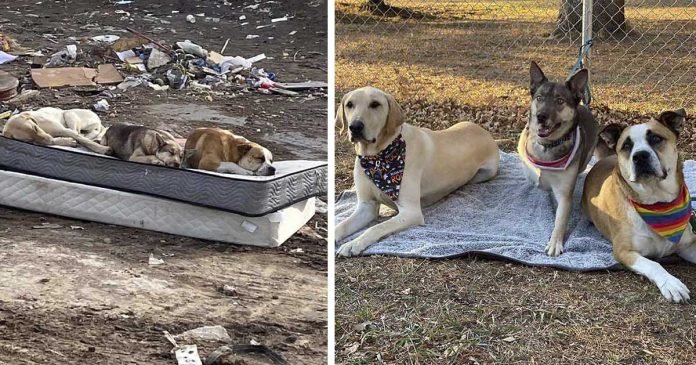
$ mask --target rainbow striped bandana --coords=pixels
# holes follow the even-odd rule
[[[675,244],[678,244],[684,232],[687,228],[692,215],[691,200],[687,187],[684,185],[679,196],[674,201],[666,203],[658,203],[650,205],[644,205],[636,202],[629,199],[630,202],[644,221],[659,235]]]

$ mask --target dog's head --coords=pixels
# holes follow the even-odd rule
[[[27,142],[32,142],[44,144],[50,144],[52,137],[39,127],[35,119],[30,115],[32,113],[24,112],[10,117],[3,130],[3,135],[10,138]]]
[[[653,181],[661,181],[679,172],[677,168],[679,158],[677,148],[677,138],[687,114],[683,108],[675,111],[667,111],[660,114],[658,118],[642,124],[627,127],[616,124],[610,124],[600,132],[600,137],[608,146],[616,152],[621,175],[627,182],[640,184]]]
[[[364,87],[345,94],[337,110],[336,124],[343,133],[347,126],[350,142],[368,145],[373,144],[379,144],[395,133],[404,122],[402,109],[395,100],[393,96],[379,89],[372,87]]]
[[[157,146],[155,150],[155,156],[167,166],[180,168],[184,149],[174,138],[163,134],[157,131],[154,138],[154,142]]]
[[[586,69],[580,70],[564,83],[553,82],[548,80],[539,66],[532,60],[530,68],[530,83],[531,105],[529,131],[543,140],[554,141],[567,134],[574,125],[578,106],[582,99],[589,75]]]
[[[236,145],[237,151],[240,157],[237,164],[244,169],[252,172],[258,176],[270,176],[275,174],[276,168],[272,165],[273,161],[273,157],[271,152],[266,148],[256,143],[248,141],[243,141],[245,142]]]

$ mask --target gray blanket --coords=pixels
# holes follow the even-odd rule
[[[447,258],[470,254],[477,254],[535,266],[544,266],[576,271],[615,269],[621,266],[612,258],[611,246],[581,212],[580,200],[585,174],[581,175],[576,188],[573,207],[563,254],[558,257],[547,257],[544,249],[554,227],[555,203],[550,193],[536,188],[524,178],[517,154],[501,153],[500,173],[496,178],[486,183],[465,186],[434,205],[424,209],[425,225],[412,228],[386,237],[366,250],[363,255],[385,255],[405,257],[438,258]],[[351,213],[356,202],[354,191],[345,191],[336,201],[336,219],[339,223]],[[684,174],[690,191],[696,191],[696,161],[685,161]],[[357,236],[356,234],[343,241],[339,245]]]

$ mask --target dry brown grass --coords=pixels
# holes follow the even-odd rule
[[[696,312],[693,305],[668,305],[651,282],[629,272],[573,273],[471,258],[442,261],[371,257],[336,261],[337,362],[343,364],[510,364],[683,364],[696,357]],[[449,2],[394,0],[389,3],[434,16],[417,22],[377,18],[359,8],[360,0],[339,0],[337,7],[337,95],[368,84],[389,90],[402,103],[409,123],[439,130],[462,120],[474,121],[490,129],[496,138],[516,139],[527,118],[527,69],[529,60],[536,59],[553,78],[565,77],[577,51],[577,43],[547,40],[556,12],[547,2],[521,1]],[[696,31],[696,7],[692,1],[678,0],[672,7],[655,7],[656,0],[628,1],[627,17],[644,38],[600,43],[593,49],[593,111],[601,123],[615,122],[638,123],[664,109],[695,106],[696,87],[694,74],[693,35]],[[354,154],[349,143],[337,135],[336,156],[337,192],[351,187]],[[696,157],[696,131],[691,117],[679,145],[686,158]],[[667,269],[691,287],[696,289],[696,272],[691,265],[671,265]],[[653,45],[646,47],[645,40],[653,40]],[[502,147],[510,152],[512,143]]]

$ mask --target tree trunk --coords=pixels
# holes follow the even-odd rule
[[[629,32],[629,28],[625,16],[625,0],[593,0],[593,38],[602,38],[609,37],[620,40],[624,38]],[[553,33],[554,37],[559,38],[580,38],[582,30],[582,0],[561,0],[558,17],[556,23],[556,27]]]

